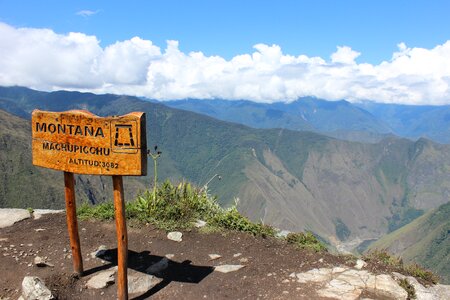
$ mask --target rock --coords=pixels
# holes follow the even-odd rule
[[[232,256],[235,258],[236,258],[242,255],[242,253],[237,253]]]
[[[314,282],[318,283],[327,281],[332,279],[331,274],[332,276],[332,269],[322,268],[318,269],[313,269],[304,273],[300,273],[296,274],[297,280],[300,283]]]
[[[37,209],[33,210],[33,216],[35,220],[40,219],[43,215],[48,214],[55,214],[64,212],[64,210],[60,210],[42,209]]]
[[[37,232],[39,232],[47,230],[42,228],[38,228],[34,230]]]
[[[91,258],[98,258],[104,256],[106,250],[108,250],[108,248],[104,245],[100,245],[95,251],[90,253]]]
[[[243,265],[219,265],[221,266],[216,266],[214,269],[214,271],[217,271],[223,273],[227,273],[236,271],[241,270],[239,269],[246,267]]]
[[[49,266],[50,267],[54,267],[54,265],[46,261],[47,260],[39,256],[36,256],[34,259],[34,264],[38,267],[45,267]]]
[[[334,279],[327,283],[325,288],[318,291],[318,295],[322,297],[326,297],[331,298],[345,300],[351,300],[358,299],[362,292],[362,289],[351,284],[345,281],[337,279]]]
[[[218,254],[210,254],[208,255],[210,258],[210,260],[215,260],[221,258],[222,256]]]
[[[201,228],[205,226],[206,226],[207,223],[205,221],[201,220],[197,220],[194,224],[195,227],[197,228]]]
[[[95,275],[88,280],[86,284],[86,287],[90,289],[100,289],[105,288],[109,285],[115,282],[114,276],[117,271],[117,267],[114,267],[107,270],[101,272]]]
[[[23,299],[28,300],[42,300],[55,299],[50,290],[46,287],[44,283],[39,277],[31,276],[27,276],[23,279],[22,284],[22,295]]]
[[[368,290],[381,298],[385,298],[402,299],[407,300],[408,296],[407,292],[402,288],[399,285],[390,275],[385,274],[381,274],[376,276],[376,289],[372,290],[368,288]]]
[[[276,234],[276,237],[281,238],[286,238],[289,233],[291,233],[291,231],[285,230],[280,230],[282,231],[278,231]]]
[[[171,259],[175,257],[175,255],[173,254],[166,254],[165,257],[169,259]]]
[[[167,237],[168,239],[173,241],[180,242],[182,241],[182,233],[180,232],[169,232],[167,235]]]
[[[31,216],[28,210],[24,209],[18,209],[0,208],[0,228],[3,228],[11,226],[15,223],[31,217]]]
[[[131,294],[139,294],[144,293],[148,291],[156,285],[162,281],[162,279],[155,277],[155,276],[136,272],[135,274],[129,274],[128,277],[128,292]]]
[[[169,262],[168,258],[164,257],[159,261],[146,269],[146,273],[151,274],[156,274],[164,270],[168,267],[168,262]]]
[[[427,289],[430,291],[431,291],[434,297],[434,299],[444,300],[445,299],[450,299],[450,285],[446,285],[438,284]]]
[[[429,288],[425,287],[417,281],[417,279],[411,276],[406,276],[399,273],[393,272],[393,275],[398,279],[406,279],[414,288],[416,295],[416,299],[421,300],[439,300],[450,299],[450,285],[443,285],[439,284],[428,287]]]
[[[298,282],[303,283],[311,283],[321,284],[322,288],[317,290],[318,296],[336,299],[359,299],[363,290],[366,290],[372,294],[382,299],[407,299],[407,294],[391,276],[385,274],[379,275],[375,275],[365,270],[359,270],[348,268],[336,267],[331,269],[327,268],[313,269],[304,273],[290,274],[289,277],[296,277]]]
[[[364,261],[360,259],[359,258],[356,262],[355,266],[354,267],[359,270],[360,270],[366,266],[367,266],[367,263]]]

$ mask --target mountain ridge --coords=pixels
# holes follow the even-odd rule
[[[46,93],[17,88],[12,90],[0,87],[0,103],[13,103],[27,114],[34,108],[51,110],[87,109],[98,115],[114,115],[127,113],[131,111],[143,111],[147,113],[147,139],[150,146],[157,144],[163,153],[159,161],[159,178],[169,178],[176,181],[187,179],[201,186],[218,173],[223,180],[213,180],[207,185],[211,192],[218,195],[222,205],[231,205],[235,196],[239,198],[238,209],[254,220],[262,220],[277,227],[293,231],[311,230],[333,244],[351,250],[366,240],[373,240],[417,217],[425,211],[436,207],[445,202],[450,192],[448,169],[450,171],[450,152],[447,145],[440,145],[422,138],[416,142],[391,137],[374,144],[342,141],[312,132],[303,132],[284,129],[253,129],[242,125],[219,121],[207,116],[170,108],[158,103],[146,102],[135,97],[69,92]],[[128,179],[137,187],[150,186],[152,170],[147,177]],[[103,187],[103,182],[94,184]],[[79,177],[87,183],[85,177]]]

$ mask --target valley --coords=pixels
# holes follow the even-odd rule
[[[156,144],[162,152],[158,165],[158,178],[176,181],[189,180],[201,187],[218,173],[222,179],[211,180],[208,185],[209,192],[217,196],[220,203],[226,207],[237,202],[239,210],[253,220],[259,220],[279,228],[292,231],[310,230],[332,246],[342,250],[351,251],[365,241],[374,240],[410,222],[422,214],[447,202],[450,191],[450,146],[435,143],[423,138],[415,141],[389,136],[377,142],[366,143],[345,141],[308,131],[295,131],[287,129],[258,129],[224,121],[128,96],[106,95],[63,91],[48,93],[17,87],[2,87],[0,91],[0,108],[8,112],[2,112],[2,129],[21,124],[18,130],[1,131],[3,149],[1,158],[3,187],[1,194],[2,207],[63,207],[62,186],[58,183],[62,174],[32,167],[29,146],[29,114],[34,109],[61,111],[73,109],[86,109],[100,116],[124,114],[134,110],[147,113],[147,137],[149,148]],[[78,200],[96,203],[111,199],[109,178],[84,176],[77,176]],[[151,188],[152,168],[146,177],[126,177],[125,195],[130,199],[146,188]],[[19,167],[24,174],[36,173],[39,181],[27,176],[10,176],[9,170]],[[50,188],[36,198],[36,186]],[[7,146],[17,142],[22,146],[13,147]]]

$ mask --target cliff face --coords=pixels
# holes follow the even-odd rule
[[[239,193],[240,199],[245,199],[241,205],[242,210],[257,220],[260,219],[285,229],[296,230],[305,229],[312,230],[338,245],[344,243],[354,247],[364,240],[376,239],[414,219],[424,211],[446,202],[449,191],[450,173],[446,171],[449,167],[450,156],[446,146],[440,145],[424,140],[413,142],[397,139],[389,139],[374,145],[342,142],[335,140],[327,140],[321,145],[307,149],[303,165],[299,165],[297,159],[302,156],[282,149],[287,143],[280,142],[279,147],[274,150],[267,149],[246,168],[246,175],[249,179]]]

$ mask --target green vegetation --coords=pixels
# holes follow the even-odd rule
[[[327,249],[312,232],[306,232],[304,233],[289,233],[286,238],[288,243],[293,244],[298,247],[302,249],[308,249],[312,250],[316,252],[327,251]]]
[[[275,230],[270,226],[260,223],[252,223],[249,219],[245,217],[240,214],[235,206],[232,207],[217,214],[211,219],[213,226],[220,228],[238,231],[247,232],[255,235],[264,236],[262,237],[274,236]]]
[[[395,251],[394,254],[400,256],[408,263],[416,262],[425,267],[440,275],[443,284],[450,284],[450,265],[448,262],[450,258],[450,201],[434,210],[428,212],[416,219],[410,223],[387,235],[370,245],[369,250],[378,249],[387,249],[390,251]]]
[[[388,266],[400,268],[403,264],[403,263],[402,259],[397,257],[390,254],[385,250],[379,250],[377,249],[370,252],[364,256],[364,257],[366,261],[370,261]]]
[[[404,268],[405,270],[408,274],[417,278],[420,278],[426,281],[431,283],[436,284],[439,282],[439,276],[430,271],[425,269],[421,266],[416,263],[411,263],[413,264],[406,265]]]
[[[398,270],[403,274],[409,275],[423,280],[429,283],[435,284],[439,282],[439,277],[431,271],[425,269],[421,266],[416,263],[405,265],[402,259],[393,255],[392,255],[385,250],[379,250],[377,249],[370,252],[363,257],[366,261],[384,265]]]
[[[136,200],[126,203],[126,215],[128,219],[132,219],[153,224],[159,228],[170,230],[178,228],[190,228],[195,221],[199,219],[206,221],[211,228],[219,230],[224,229],[251,233],[256,236],[261,236],[266,237],[275,235],[275,231],[272,227],[259,223],[255,223],[246,218],[239,213],[235,205],[225,210],[218,205],[216,198],[210,196],[206,190],[193,187],[190,183],[182,182],[178,186],[174,186],[170,181],[166,181],[155,189],[155,193],[147,191],[136,198]],[[109,220],[114,218],[114,206],[112,202],[107,202],[94,206],[92,206],[86,203],[82,204],[78,210],[78,214],[80,218],[95,218],[103,220]]]
[[[407,292],[408,296],[408,300],[416,299],[416,295],[414,286],[410,284],[406,278],[404,278],[399,280],[399,285]]]

